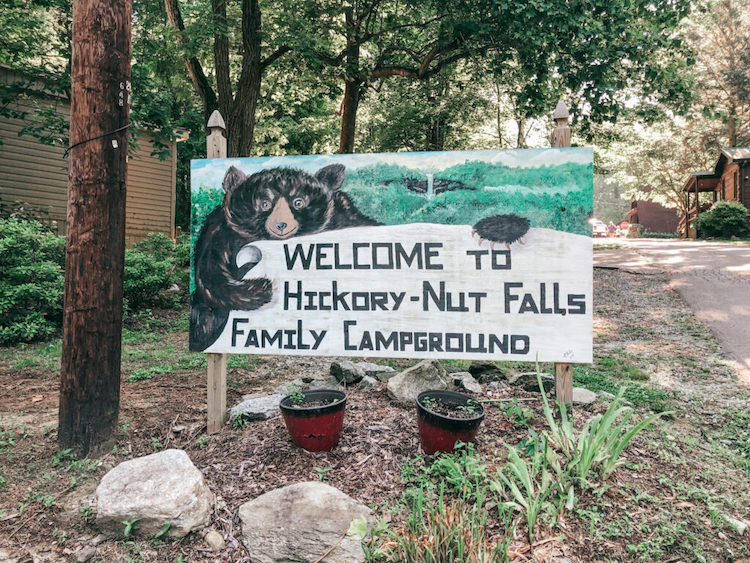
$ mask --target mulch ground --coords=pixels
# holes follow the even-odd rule
[[[112,452],[102,457],[97,468],[82,468],[59,454],[56,442],[58,373],[37,368],[15,369],[7,362],[1,362],[0,373],[0,476],[6,481],[0,495],[0,561],[70,561],[81,548],[96,544],[95,561],[178,561],[251,561],[240,541],[239,506],[265,492],[292,483],[318,479],[323,472],[328,483],[373,508],[396,504],[405,488],[399,478],[405,460],[420,454],[414,409],[397,406],[388,399],[383,383],[370,393],[349,389],[344,428],[339,445],[331,452],[308,453],[292,444],[280,417],[238,428],[227,425],[216,435],[205,435],[206,400],[205,370],[194,370],[121,385],[120,433]],[[88,508],[96,486],[104,472],[124,460],[166,448],[184,449],[204,475],[217,500],[211,528],[220,532],[226,541],[226,549],[214,554],[203,540],[207,529],[178,542],[101,538]],[[583,493],[578,506],[594,503],[601,508],[602,526],[626,513],[645,522],[658,520],[662,504],[637,503],[623,494],[623,486],[645,491],[665,502],[679,502],[660,476],[666,474],[701,482],[700,464],[687,464],[656,455],[650,444],[638,438],[627,452],[628,465],[616,471],[605,490]],[[625,548],[649,540],[649,527],[636,526],[626,539],[595,539],[590,523],[572,514],[564,514],[557,529],[542,529],[532,557],[520,524],[512,544],[517,561],[614,561],[638,559]],[[270,391],[279,384],[308,374],[327,374],[331,359],[260,357],[253,369],[229,370],[228,405],[237,404],[244,394]],[[638,284],[660,284],[667,296],[666,279],[644,281],[643,276],[597,271],[595,287],[597,307],[611,305],[606,318],[597,317],[594,330],[611,333],[603,340],[612,345],[611,326],[628,324],[629,309],[622,307],[622,320],[616,316],[620,306],[607,298],[607,288],[656,295]],[[515,444],[528,437],[528,429],[507,416],[502,408],[509,403],[485,403],[486,417],[477,440],[477,451],[490,460],[504,458],[505,442]],[[502,387],[480,398],[501,399],[514,397],[528,399],[521,405],[535,410],[530,426],[539,432],[545,427],[538,394]],[[709,561],[740,560],[727,558],[726,543],[717,529],[715,542],[707,538],[703,547]],[[731,538],[732,553],[750,553],[750,537]],[[591,408],[575,410],[578,423],[607,407],[597,402]],[[179,333],[164,336],[187,353],[187,334]],[[728,476],[727,488],[743,477],[739,474]],[[699,503],[686,501],[685,511],[695,510]]]

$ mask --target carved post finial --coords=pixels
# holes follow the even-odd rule
[[[219,110],[214,110],[209,119],[207,125],[207,127],[211,130],[218,128],[225,131],[226,127],[225,122]]]
[[[227,158],[227,140],[223,133],[226,129],[224,120],[221,114],[218,110],[214,110],[209,119],[207,125],[210,132],[207,136],[207,158]]]
[[[560,100],[552,113],[552,117],[555,121],[557,125],[553,131],[552,138],[552,147],[571,147],[571,135],[570,128],[568,124],[569,114],[568,108],[564,102]]]

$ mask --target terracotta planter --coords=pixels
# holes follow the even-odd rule
[[[471,397],[452,391],[433,390],[420,393],[416,400],[419,434],[423,450],[428,455],[438,452],[451,452],[458,441],[468,443],[474,440],[484,417],[484,410],[481,404]],[[433,412],[429,407],[429,399],[424,405],[424,400],[430,398],[438,400],[447,406],[465,406],[469,404],[477,410],[469,418],[461,418]]]
[[[294,443],[308,451],[328,451],[336,445],[339,439],[342,427],[346,402],[346,396],[343,392],[335,390],[314,390],[302,392],[304,399],[300,405],[294,405],[291,395],[284,397],[280,403],[280,407],[284,421]],[[324,406],[306,406],[307,403],[325,401]]]

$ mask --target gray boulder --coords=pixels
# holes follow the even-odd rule
[[[365,392],[372,391],[377,386],[378,382],[376,378],[369,376],[365,376],[357,385],[357,389]]]
[[[614,394],[601,390],[597,393],[597,398],[601,401],[610,403],[615,400],[616,396]]]
[[[387,391],[389,396],[396,401],[403,404],[413,404],[420,392],[431,390],[447,390],[454,386],[452,379],[447,373],[442,363],[437,360],[425,360],[407,369],[390,379],[387,384]]]
[[[274,393],[282,394],[282,398],[299,390],[304,391],[322,389],[344,390],[344,386],[333,376],[329,376],[324,378],[319,377],[315,378],[308,378],[306,382],[302,379],[296,379],[289,383],[280,385],[274,389]]]
[[[124,529],[123,521],[138,520],[135,533],[151,536],[162,530],[167,523],[171,525],[168,534],[173,537],[182,537],[193,531],[203,528],[209,523],[214,498],[201,473],[193,464],[187,454],[183,450],[171,449],[123,462],[104,475],[96,491],[97,503],[97,526],[121,534]]]
[[[379,365],[369,362],[362,361],[355,364],[364,370],[365,374],[368,376],[374,377],[383,382],[385,382],[396,375],[396,371],[392,367]]]
[[[588,405],[594,403],[598,397],[596,393],[584,388],[577,387],[573,387],[572,392],[572,400],[573,404],[580,405]]]
[[[281,394],[282,397],[293,393],[298,390],[305,390],[308,384],[304,382],[300,377],[288,383],[282,384],[278,386],[274,389],[274,394]]]
[[[344,386],[333,376],[331,376],[321,379],[315,379],[305,386],[305,390],[329,389],[338,390],[343,390]]]
[[[345,385],[349,385],[361,381],[366,374],[364,370],[359,366],[348,360],[345,360],[340,362],[333,362],[330,367],[330,374],[334,377],[341,383]]]
[[[513,386],[518,386],[529,392],[539,392],[539,387],[536,372],[525,372],[512,377],[508,381],[508,383]],[[551,391],[555,386],[555,379],[553,375],[542,372],[541,376],[542,382],[545,392]]]
[[[279,408],[279,404],[284,395],[275,393],[267,396],[254,398],[245,400],[230,409],[230,421],[234,422],[236,418],[240,417],[245,420],[252,421],[265,420],[276,416],[280,413]]]
[[[480,361],[475,361],[469,366],[468,371],[478,382],[483,384],[495,381],[504,381],[506,378],[505,372],[499,367],[492,362]]]
[[[456,386],[473,393],[482,393],[482,385],[468,372],[458,372],[450,374]]]
[[[325,563],[357,563],[365,561],[360,539],[345,535],[353,520],[361,517],[370,518],[371,510],[337,489],[320,482],[304,482],[273,490],[239,507],[239,515],[242,526],[242,541],[248,551],[250,560],[259,563],[315,562],[343,536],[340,542],[325,559]]]

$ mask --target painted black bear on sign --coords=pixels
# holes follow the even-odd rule
[[[314,176],[297,169],[283,168],[269,169],[247,176],[233,166],[227,171],[222,186],[225,192],[223,204],[207,216],[194,249],[194,269],[195,289],[191,296],[191,316],[190,349],[203,350],[212,344],[224,329],[230,310],[253,310],[269,302],[272,296],[272,282],[266,278],[242,279],[249,269],[236,266],[236,256],[243,246],[259,240],[282,240],[294,236],[311,234],[357,226],[381,225],[359,212],[345,193],[339,190],[345,178],[345,167],[335,164],[321,168]]]
[[[345,178],[345,166],[338,164],[323,167],[314,176],[297,169],[279,168],[265,170],[247,176],[235,167],[229,168],[222,183],[225,194],[223,203],[209,214],[204,223],[194,249],[193,257],[195,288],[191,296],[190,350],[202,351],[214,343],[225,327],[231,310],[254,310],[271,301],[273,290],[272,281],[264,277],[242,279],[258,260],[242,267],[237,265],[237,255],[248,244],[262,240],[283,240],[291,237],[360,226],[376,226],[380,223],[363,215],[340,188]],[[483,219],[474,226],[474,232],[480,239],[509,245],[522,237],[529,229],[529,220],[513,215],[500,215]]]

